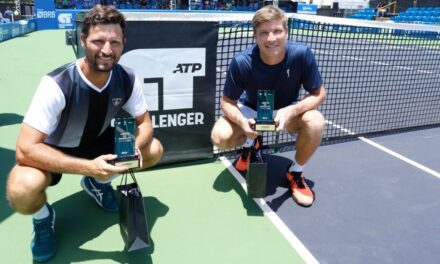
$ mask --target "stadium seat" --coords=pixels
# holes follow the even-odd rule
[[[423,18],[423,23],[428,24],[433,24],[434,22],[434,17],[427,16]]]

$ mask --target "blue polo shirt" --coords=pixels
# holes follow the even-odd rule
[[[255,109],[257,101],[257,90],[263,90],[270,89],[274,90],[275,96],[275,110],[282,108],[291,104],[298,100],[299,92],[302,86],[309,93],[319,88],[323,82],[314,56],[310,48],[303,44],[291,41],[286,42],[286,55],[283,61],[276,65],[268,65],[263,62],[259,55],[259,49],[256,44],[249,48],[237,54],[231,61],[229,67],[223,92],[223,95],[234,100],[238,100]]]

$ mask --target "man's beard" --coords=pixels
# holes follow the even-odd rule
[[[94,56],[94,55],[88,52],[86,54],[86,58],[88,63],[91,67],[94,70],[98,72],[110,72],[113,68],[119,59],[119,58],[112,56],[107,56],[112,58],[112,60],[111,64],[101,63],[103,64],[98,63],[98,59],[99,57],[106,58],[106,56],[98,55]]]

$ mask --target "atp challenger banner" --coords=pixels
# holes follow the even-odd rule
[[[161,163],[166,163],[196,159],[212,157],[212,144],[210,140],[210,132],[215,120],[216,49],[218,34],[218,28],[215,22],[149,21],[128,21],[126,36],[127,42],[120,63],[134,69],[142,84],[144,95],[147,102],[154,130],[154,136],[160,140],[164,147],[164,156]]]

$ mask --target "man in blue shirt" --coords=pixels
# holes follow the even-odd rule
[[[255,45],[237,54],[230,63],[221,102],[221,107],[225,115],[217,121],[212,130],[211,139],[215,146],[224,149],[243,146],[243,152],[238,158],[235,165],[237,170],[242,172],[247,170],[250,160],[251,152],[259,150],[261,144],[258,133],[252,128],[255,124],[257,97],[257,90],[274,90],[274,113],[277,132],[286,131],[293,135],[297,136],[294,161],[285,174],[294,200],[301,206],[310,206],[314,200],[314,194],[307,185],[302,170],[320,144],[325,121],[321,113],[317,111],[318,106],[326,99],[326,92],[313,54],[309,48],[305,45],[288,40],[287,18],[282,10],[273,6],[265,6],[256,12],[252,21],[255,41]],[[298,101],[299,90],[302,86],[307,91],[308,95]]]

